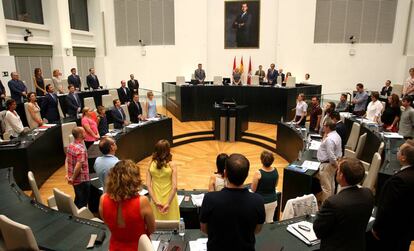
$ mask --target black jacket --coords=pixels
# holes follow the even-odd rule
[[[116,129],[122,129],[123,127],[124,121],[126,120],[126,116],[122,108],[120,108],[122,115],[121,117],[121,115],[116,107],[113,107],[112,111],[111,109],[111,114],[115,130]]]
[[[99,89],[100,84],[99,81],[98,77],[95,74],[95,78],[91,77],[93,76],[89,74],[86,79],[87,80],[87,84],[90,89]]]
[[[122,87],[121,87],[117,89],[118,94],[120,102],[122,103],[120,104],[123,104],[127,102],[130,102],[131,100],[131,93],[129,89],[127,88],[125,88],[126,92],[126,94]]]
[[[60,117],[58,109],[58,97],[56,94],[52,93],[53,94],[47,93],[44,97],[41,104],[41,110],[43,114],[43,115],[48,121],[48,123],[55,123],[60,121]]]
[[[76,88],[80,90],[81,90],[81,81],[79,76],[77,75],[75,75],[75,78],[72,74],[68,76],[68,85],[72,85]]]
[[[132,123],[137,123],[139,122],[138,115],[141,115],[142,113],[142,107],[139,101],[137,104],[133,101],[128,106],[130,117],[130,119]]]
[[[72,96],[72,94],[68,94],[65,99],[66,103],[66,109],[67,109],[66,113],[71,116],[76,116],[78,112],[77,110],[81,107],[81,101],[79,97],[75,92]],[[76,95],[77,101],[75,100],[74,95]]]

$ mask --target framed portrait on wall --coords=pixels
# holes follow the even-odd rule
[[[225,27],[224,44],[226,49],[249,48],[259,48],[260,22],[260,0],[235,1],[231,0],[232,1],[225,1]]]

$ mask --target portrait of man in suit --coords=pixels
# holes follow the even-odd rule
[[[249,1],[225,1],[225,48],[259,48],[259,36],[260,0],[251,0]]]

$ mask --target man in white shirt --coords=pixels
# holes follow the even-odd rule
[[[377,92],[372,92],[371,95],[371,101],[368,105],[366,114],[366,118],[371,121],[378,122],[379,122],[379,119],[383,110],[383,106],[381,102],[382,101],[377,100],[379,99],[379,93]]]
[[[410,75],[405,82],[403,88],[403,93],[402,91],[403,96],[408,95],[414,95],[414,68],[410,68],[409,71],[409,75]]]
[[[321,188],[322,190],[320,198],[321,202],[325,200],[330,196],[334,194],[335,184],[334,182],[336,170],[338,165],[337,161],[342,155],[342,144],[341,139],[339,135],[336,131],[336,125],[333,121],[329,119],[324,124],[324,136],[321,143],[320,147],[317,152],[317,157],[319,162],[321,162],[319,172],[316,176],[320,181]]]

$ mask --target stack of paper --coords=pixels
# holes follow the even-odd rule
[[[316,236],[315,232],[313,230],[313,224],[309,222],[305,221],[300,222],[288,225],[287,230],[288,231],[308,245],[315,245],[320,243],[320,241]]]
[[[108,136],[113,137],[117,135],[119,133],[117,132],[113,131],[115,132],[109,132],[104,135]]]
[[[318,150],[320,147],[321,143],[320,141],[312,140],[310,145],[309,148],[311,150]]]
[[[199,195],[192,194],[191,197],[193,204],[198,207],[201,207],[204,197],[205,194],[203,193],[201,194],[197,194]]]
[[[397,133],[393,132],[384,132],[383,135],[385,138],[399,139],[403,139],[404,137],[401,135]]]
[[[182,205],[181,204],[184,198],[184,195],[177,195],[178,199],[178,205]]]
[[[315,161],[311,161],[305,160],[301,166],[306,169],[309,170],[318,170],[320,165],[320,162]]]
[[[161,119],[159,117],[155,117],[153,118],[147,118],[147,121],[157,121]]]
[[[132,129],[140,125],[137,123],[132,123],[127,126],[125,127]]]
[[[190,251],[206,251],[207,249],[207,244],[208,238],[200,238],[194,241],[189,241]]]

